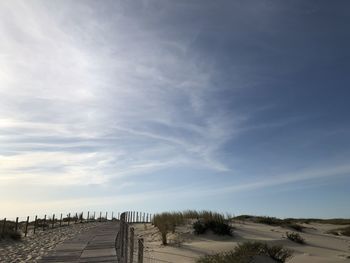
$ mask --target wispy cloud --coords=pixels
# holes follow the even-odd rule
[[[220,117],[216,111],[211,111],[206,104],[210,87],[211,73],[196,66],[196,59],[186,54],[188,40],[174,41],[164,38],[155,30],[142,25],[137,19],[124,16],[122,9],[117,9],[117,21],[106,21],[88,5],[74,5],[80,17],[77,22],[73,17],[64,16],[70,7],[65,5],[58,5],[62,13],[53,13],[53,5],[15,1],[10,3],[2,3],[1,44],[1,90],[0,123],[2,148],[0,157],[1,181],[8,180],[16,181],[25,178],[32,181],[56,184],[74,184],[105,183],[113,177],[117,178],[127,175],[147,173],[168,167],[203,163],[207,168],[220,171],[229,170],[222,162],[214,157],[214,153],[222,143],[234,133],[234,120]],[[142,44],[136,39],[142,35]]]

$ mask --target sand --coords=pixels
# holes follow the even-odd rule
[[[340,236],[336,236],[325,233],[329,230],[339,228],[339,225],[319,224],[314,223],[302,225],[307,228],[300,234],[306,241],[305,245],[298,244],[286,239],[285,235],[287,231],[292,232],[291,230],[284,228],[249,222],[237,222],[232,224],[235,228],[233,237],[220,237],[212,234],[208,234],[197,236],[193,234],[190,225],[177,227],[175,234],[168,234],[168,239],[169,245],[165,246],[161,245],[161,238],[158,229],[149,224],[135,224],[135,233],[140,237],[144,238],[145,242],[145,262],[191,263],[195,262],[198,257],[209,254],[231,250],[240,242],[249,241],[262,241],[272,245],[282,245],[287,248],[293,250],[293,257],[287,261],[290,263],[305,263],[346,262],[350,262],[350,237]],[[266,259],[262,259],[256,258],[254,262],[267,262]]]
[[[102,223],[84,223],[82,224],[73,224],[69,226],[58,227],[56,228],[43,231],[39,231],[26,237],[23,237],[21,241],[3,240],[0,241],[0,262],[17,262],[15,263],[24,262],[37,262],[41,257],[45,255],[51,250],[64,241],[73,237],[80,233],[81,233],[95,227],[96,225]]]
[[[235,228],[233,237],[220,237],[213,234],[208,234],[197,236],[192,233],[192,229],[190,224],[176,228],[176,232],[168,235],[169,246],[165,246],[161,245],[161,238],[158,229],[150,224],[134,224],[136,236],[144,238],[145,244],[144,263],[153,262],[178,263],[194,263],[198,257],[213,253],[231,250],[240,242],[249,241],[263,241],[269,244],[274,245],[279,244],[293,250],[293,258],[287,261],[291,263],[301,263],[350,262],[350,237],[340,236],[336,236],[325,233],[330,230],[339,228],[339,225],[319,224],[314,223],[305,225],[306,229],[300,234],[306,241],[305,245],[297,244],[285,238],[285,234],[288,229],[249,222],[237,222],[232,224]],[[34,235],[30,235],[19,242],[4,240],[0,241],[0,262],[36,262],[44,255],[64,241],[92,228],[101,223],[86,223],[84,224],[75,224],[68,226],[38,232]],[[255,258],[255,263],[270,262],[263,258]]]

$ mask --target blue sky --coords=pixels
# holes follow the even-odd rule
[[[348,12],[350,5],[349,1],[274,1],[270,0],[234,1],[145,1],[1,1],[0,9],[0,216],[31,215],[38,213],[103,210],[114,211],[130,210],[157,211],[191,209],[208,209],[236,214],[250,214],[286,217],[349,217],[350,153],[349,87],[350,81],[350,37]]]

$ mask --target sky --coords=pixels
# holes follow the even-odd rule
[[[211,1],[207,0],[55,1],[15,1],[0,1],[0,217],[7,217],[88,211],[122,211],[131,210],[152,212],[192,209],[225,212],[235,215],[248,214],[284,217],[350,217],[349,203],[350,197],[350,105],[350,60],[349,1],[298,0],[294,1],[262,0]]]

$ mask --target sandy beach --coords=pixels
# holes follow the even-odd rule
[[[287,261],[291,263],[342,262],[350,262],[350,237],[340,236],[336,236],[325,233],[329,230],[339,228],[339,225],[321,224],[314,223],[308,224],[304,224],[305,230],[300,235],[304,238],[306,243],[302,245],[292,242],[286,238],[286,233],[289,229],[250,222],[235,222],[231,224],[234,228],[234,237],[222,237],[211,234],[194,235],[190,225],[177,227],[175,233],[168,234],[169,245],[165,246],[161,245],[161,237],[158,229],[150,224],[135,224],[136,234],[145,239],[145,256],[146,260],[155,259],[160,262],[185,263],[193,263],[198,257],[209,254],[231,250],[240,242],[249,241],[263,241],[270,245],[281,245],[293,251],[293,257]]]
[[[23,237],[21,241],[5,240],[0,240],[0,262],[37,262],[41,257],[45,255],[51,250],[64,241],[73,237],[80,233],[81,233],[95,227],[100,223],[85,223],[73,224],[69,226],[58,227],[53,229],[49,229],[44,231],[39,230],[36,234],[31,233],[27,237]]]

